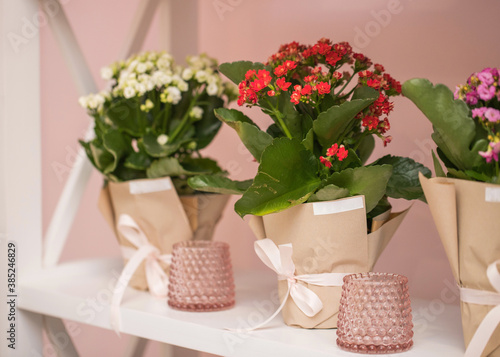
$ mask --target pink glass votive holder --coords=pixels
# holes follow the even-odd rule
[[[364,273],[345,276],[341,295],[337,334],[337,345],[342,349],[352,352],[374,354],[381,354],[401,352],[411,349],[413,342],[413,328],[410,299],[408,289],[408,279],[400,275],[380,273]]]
[[[227,309],[235,305],[234,280],[228,244],[223,242],[201,241],[185,241],[174,244],[170,269],[168,299],[168,305],[175,309],[187,311],[215,311]]]

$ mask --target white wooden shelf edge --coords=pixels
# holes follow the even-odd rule
[[[286,357],[313,356],[354,356],[339,349],[336,345],[336,330],[309,330],[290,327],[284,324],[281,316],[277,316],[268,326],[246,334],[231,332],[226,328],[244,328],[258,323],[271,314],[275,308],[276,278],[271,272],[253,272],[236,272],[236,307],[226,311],[199,313],[181,312],[169,308],[165,299],[157,299],[144,292],[128,288],[121,306],[122,328],[121,332],[196,350],[224,356],[250,357],[261,356]],[[43,270],[22,280],[18,289],[19,307],[25,310],[109,329],[109,303],[113,287],[123,265],[121,259],[110,258],[71,262]],[[441,313],[430,318],[427,325],[416,326],[415,345],[405,356],[462,356],[464,352],[458,306],[445,305]],[[430,301],[414,299],[411,303],[415,313],[430,306]],[[418,318],[426,318],[424,314]]]

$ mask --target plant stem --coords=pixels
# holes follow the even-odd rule
[[[339,96],[342,92],[348,85],[352,80],[354,77],[358,72],[354,72],[352,75],[342,88],[342,89],[338,91],[335,95],[335,96]],[[353,91],[351,91],[346,95],[348,95]],[[345,97],[344,95],[342,98]]]
[[[163,110],[162,117],[162,133],[167,134],[168,126],[169,119],[172,105],[171,103],[165,103],[165,106]]]
[[[187,122],[189,121],[189,117],[191,110],[196,102],[201,93],[197,93],[193,98],[190,103],[182,119],[181,118],[181,122],[176,128],[172,134],[169,139],[170,142],[173,142],[178,136],[184,128]]]
[[[283,120],[280,111],[276,108],[278,107],[274,107],[266,97],[266,100],[269,105],[272,109],[272,111],[278,121],[278,124],[285,135],[290,139],[292,139],[292,136],[289,130]]]

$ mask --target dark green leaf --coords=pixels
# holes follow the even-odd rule
[[[238,110],[232,109],[220,108],[215,110],[216,116],[222,121],[226,123],[236,131],[243,143],[258,162],[260,161],[262,153],[267,146],[270,145],[273,140],[271,136],[257,127],[251,120]]]
[[[333,106],[325,112],[322,112],[314,122],[313,124],[313,128],[319,142],[325,150],[335,143],[337,143],[350,125],[357,114],[370,105],[378,98],[378,92],[375,91],[372,98],[364,99],[358,99],[345,102],[338,106]]]
[[[153,162],[146,172],[148,178],[154,178],[171,176],[194,175],[204,173],[210,173],[206,171],[199,172],[197,171],[190,171],[185,169],[179,162],[177,158],[165,157],[167,158],[162,158]]]
[[[222,123],[216,117],[214,113],[214,109],[223,107],[224,102],[221,98],[214,96],[208,96],[204,97],[200,97],[199,101],[203,102],[207,102],[207,104],[202,106],[203,111],[203,115],[201,120],[195,122],[193,125],[195,129],[195,136],[197,139],[197,149],[199,150],[204,148],[209,145],[219,130]]]
[[[182,162],[182,167],[186,170],[190,172],[201,172],[212,173],[214,174],[222,171],[215,160],[208,158],[196,158],[186,157]]]
[[[302,142],[305,148],[312,152],[314,152],[314,133],[312,128],[307,132],[306,136]]]
[[[253,180],[239,181],[232,180],[220,174],[214,175],[200,175],[189,178],[188,181],[189,186],[195,190],[199,191],[215,193],[228,194],[240,195],[244,193],[252,184]]]
[[[126,159],[124,163],[124,166],[131,169],[140,170],[145,170],[151,165],[152,161],[152,160],[146,153],[142,152],[132,152]]]
[[[120,131],[124,131],[134,137],[139,137],[144,134],[146,123],[147,125],[146,113],[140,110],[140,104],[138,100],[136,101],[124,99],[120,99],[110,105],[106,112],[107,116]]]
[[[361,141],[358,147],[358,149],[359,157],[363,165],[365,164],[371,155],[375,147],[375,140],[373,136],[374,135],[366,135]]]
[[[164,145],[160,145],[157,140],[158,136],[152,133],[146,133],[143,138],[142,143],[145,150],[150,156],[158,158],[165,157],[169,156],[176,152],[179,148],[181,144],[181,141],[174,144],[169,144],[168,142]]]
[[[248,214],[263,215],[280,211],[299,204],[305,202],[309,197],[319,186],[321,182],[318,176],[319,163],[312,153],[308,150],[297,139],[277,138],[264,150],[258,172],[251,187],[246,191],[240,200],[235,203],[235,211],[242,217]]]
[[[388,155],[379,159],[370,165],[392,165],[393,169],[390,179],[387,185],[387,196],[394,198],[403,198],[409,200],[424,198],[424,194],[419,181],[419,172],[421,172],[425,177],[430,178],[432,174],[428,168],[421,164],[409,158]]]
[[[219,71],[227,77],[236,84],[238,84],[245,79],[245,75],[247,71],[253,69],[257,70],[265,68],[264,64],[257,62],[254,63],[250,61],[239,61],[235,62],[229,63],[224,63],[219,66]]]
[[[283,137],[284,135],[284,134],[278,126],[274,123],[268,127],[266,131],[272,138]]]

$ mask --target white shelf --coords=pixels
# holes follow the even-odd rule
[[[268,326],[247,334],[238,334],[224,329],[245,327],[244,321],[253,324],[270,315],[271,311],[263,312],[256,308],[258,304],[271,300],[272,293],[276,291],[276,278],[271,271],[265,272],[240,272],[236,274],[236,306],[229,310],[217,312],[195,313],[177,311],[168,307],[165,300],[153,298],[147,293],[128,288],[121,306],[122,332],[183,347],[224,356],[253,357],[257,356],[290,357],[356,356],[340,350],[336,345],[336,330],[309,330],[290,327],[284,324],[281,316],[277,316]],[[75,321],[109,329],[109,303],[113,284],[123,265],[120,259],[100,259],[68,263],[44,270],[21,281],[18,290],[19,308],[42,314]],[[430,316],[427,327],[417,326],[413,348],[403,356],[462,356],[464,352],[458,306],[446,306],[441,314]],[[417,314],[421,309],[431,306],[429,301],[413,299],[412,303],[413,309]],[[420,320],[427,315],[418,314]]]

